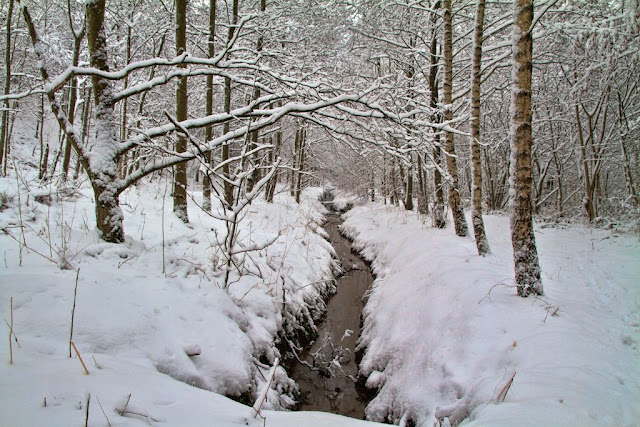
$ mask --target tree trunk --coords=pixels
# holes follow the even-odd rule
[[[405,210],[413,210],[413,168],[411,163],[407,169],[407,180],[405,200]]]
[[[110,242],[124,242],[123,214],[119,204],[118,194],[114,184],[117,179],[117,142],[115,124],[114,104],[112,96],[113,92],[110,81],[92,74],[92,82],[95,107],[96,135],[94,151],[95,157],[90,158],[88,163],[91,168],[88,172],[93,186],[96,205],[96,215],[97,227],[101,233],[104,240]],[[86,5],[88,28],[87,35],[91,66],[102,71],[109,71],[107,45],[103,26],[106,0],[96,0]]]
[[[279,171],[276,171],[268,185],[266,187],[266,199],[268,203],[273,203],[273,199],[275,194],[276,187],[278,182]],[[270,151],[269,160],[271,164],[279,157],[282,139],[282,134],[279,130],[275,136],[276,141],[274,149]]]
[[[223,164],[222,168],[225,202],[227,209],[231,209],[234,200],[233,191],[233,187],[231,183],[230,166],[228,162],[230,155],[230,150],[229,143],[224,143],[222,149],[221,160]],[[238,16],[238,0],[233,0],[231,20],[228,30],[227,39],[227,44],[229,44],[233,38]],[[226,114],[231,111],[231,79],[225,76],[224,83],[224,107]],[[228,120],[223,126],[223,134],[230,132],[230,124]],[[229,54],[227,54],[227,59],[229,58]]]
[[[9,0],[6,22],[5,47],[5,79],[3,91],[3,95],[8,95],[10,91],[11,75],[11,32],[12,16],[14,4],[14,0]],[[0,142],[0,164],[6,171],[6,156],[9,150],[10,139],[8,131],[8,121],[10,104],[10,100],[5,99],[3,103],[3,109],[1,119]]]
[[[128,102],[129,98],[125,98],[122,103],[121,112],[121,116],[120,139],[123,141],[128,138]],[[127,32],[125,48],[125,62],[128,66],[131,60],[131,50],[132,28],[131,24],[126,22],[127,28]],[[121,178],[125,178],[129,169],[128,162],[128,155],[120,156],[119,169],[119,175]],[[129,75],[125,75],[123,82],[123,85],[125,89],[129,87]],[[128,18],[129,22],[133,22],[133,15],[134,11],[133,7]]]
[[[249,163],[254,167],[250,175],[247,180],[247,187],[246,191],[249,192],[253,189],[254,185],[260,180],[260,170],[257,166],[258,162],[258,153],[255,153]],[[258,130],[251,132],[250,137],[251,144],[249,149],[251,150],[257,147],[259,136],[259,131]],[[260,56],[263,49],[264,39],[261,33],[256,42],[256,50]],[[261,90],[256,86],[253,93],[253,99],[256,100],[261,96]],[[260,0],[260,10],[263,14],[266,9],[266,0]]]
[[[423,168],[422,154],[418,152],[417,157],[417,166],[418,188],[418,213],[425,215],[428,213],[428,204],[425,174]]]
[[[446,224],[444,214],[444,197],[442,189],[442,177],[439,169],[441,162],[440,133],[436,132],[434,139],[433,159],[436,164],[434,171],[434,180],[435,202],[432,215],[433,219],[433,225],[438,228],[444,228]],[[430,71],[429,75],[430,105],[433,109],[437,109],[439,94],[439,86],[437,78],[438,64],[436,31],[434,28],[431,42],[430,51]],[[432,120],[437,123],[441,121],[441,117],[438,113]],[[435,28],[435,14],[432,20]],[[438,8],[440,3],[435,4]]]
[[[533,0],[514,0],[513,55],[512,71],[511,118],[510,202],[511,208],[510,221],[515,270],[515,277],[518,295],[525,297],[531,293],[542,294],[543,289],[533,226],[531,207],[532,178],[531,159],[532,135],[531,83],[532,77],[532,39],[531,28],[533,17]]]
[[[184,223],[188,222],[187,205],[187,162],[175,164],[174,168],[173,211]],[[186,52],[187,0],[176,0],[176,55],[178,56]],[[179,122],[186,120],[188,115],[187,76],[179,77],[176,92],[176,120]],[[175,147],[176,153],[184,153],[187,149],[187,137],[179,132]],[[179,67],[185,67],[185,65],[179,65]]]
[[[472,214],[472,222],[478,254],[483,256],[490,253],[490,249],[484,226],[482,211],[482,204],[483,200],[482,191],[482,176],[481,153],[479,142],[480,138],[480,99],[481,93],[480,89],[481,77],[482,44],[485,0],[477,0],[476,11],[476,24],[474,33],[473,52],[473,58],[471,82],[471,144],[472,166],[472,197],[473,201]]]
[[[446,164],[451,180],[449,187],[449,203],[453,216],[455,231],[457,236],[467,236],[468,230],[461,201],[458,187],[459,185],[457,164],[455,155],[454,136],[453,132],[446,132],[445,136]],[[444,37],[443,41],[444,59],[444,76],[443,87],[444,117],[445,121],[450,122],[453,117],[452,92],[453,73],[452,66],[453,49],[452,32],[452,11],[451,0],[443,0],[444,12]]]
[[[215,45],[214,45],[216,13],[216,0],[210,0],[209,5],[209,25],[208,48],[208,57],[211,58],[215,55]],[[203,209],[207,212],[211,212],[211,182],[208,169],[203,179]],[[206,79],[206,116],[213,115],[213,75],[208,75]],[[211,141],[213,138],[213,127],[208,125],[205,129],[205,141]],[[205,168],[209,168],[211,161],[211,153],[209,150],[204,156]]]
[[[300,203],[300,197],[302,189],[303,176],[305,160],[306,131],[303,127],[300,131],[299,146],[299,155],[298,166],[296,174],[295,195],[295,199],[297,203]]]
[[[70,0],[68,0],[67,5],[68,8],[69,22],[70,29],[73,34],[74,41],[73,58],[72,62],[73,66],[77,66],[79,62],[79,57],[85,32],[84,22],[80,31],[78,32],[74,29],[73,22],[71,18],[71,7]],[[77,98],[77,76],[72,76],[70,83],[70,94],[68,116],[68,120],[70,124],[74,124]],[[63,175],[62,176],[63,181],[66,181],[69,171],[70,160],[73,141],[67,133],[66,138],[66,144],[64,150],[64,154],[62,168]]]

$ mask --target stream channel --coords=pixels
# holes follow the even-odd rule
[[[324,227],[340,261],[344,273],[336,279],[337,292],[328,301],[326,317],[318,328],[319,335],[311,347],[300,353],[300,359],[308,364],[296,363],[291,373],[292,378],[298,383],[304,400],[299,410],[330,412],[364,420],[366,406],[371,398],[366,397],[364,387],[355,381],[358,376],[358,365],[355,354],[356,342],[360,333],[360,321],[364,303],[363,296],[370,287],[374,279],[369,267],[351,248],[351,242],[340,234],[339,227],[342,221],[338,213],[330,213]]]

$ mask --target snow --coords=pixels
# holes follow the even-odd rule
[[[89,402],[89,425],[140,425],[162,423],[169,425],[263,425],[265,421],[250,407],[223,396],[239,396],[250,406],[268,389],[261,413],[269,426],[359,425],[365,422],[324,413],[275,411],[292,403],[296,386],[276,361],[283,356],[275,346],[282,330],[291,336],[304,334],[326,309],[322,298],[331,292],[335,260],[321,224],[326,211],[317,200],[323,189],[306,189],[298,205],[283,190],[272,205],[258,199],[244,209],[238,242],[244,249],[257,249],[242,254],[244,275],[232,271],[228,290],[222,289],[224,256],[214,242],[226,233],[225,223],[200,211],[201,193],[190,192],[188,226],[171,213],[170,180],[162,174],[142,181],[120,196],[127,242],[113,245],[99,240],[95,226],[93,196],[88,182],[78,188],[39,184],[28,160],[31,150],[18,142],[11,150],[16,159],[7,178],[0,178],[0,314],[6,322],[4,339],[0,340],[0,425],[82,425]],[[372,265],[377,278],[368,296],[360,348],[365,351],[361,366],[368,387],[380,390],[367,409],[368,419],[432,426],[442,417],[442,424],[500,425],[636,425],[640,417],[640,261],[640,243],[637,237],[578,225],[564,226],[538,224],[535,229],[546,295],[524,299],[516,296],[508,217],[485,215],[485,224],[493,255],[478,257],[473,239],[457,237],[451,228],[435,229],[415,213],[375,203],[352,207],[342,228]],[[75,352],[69,358],[69,340],[77,277],[73,340],[90,373],[86,376]],[[341,210],[362,203],[336,188],[336,203]],[[15,336],[11,366],[8,342],[12,300]],[[33,133],[26,127],[15,130],[24,135]]]
[[[493,255],[478,257],[473,240],[455,236],[451,227],[443,230],[427,227],[414,213],[378,204],[369,204],[355,208],[346,214],[343,230],[372,265],[377,278],[369,295],[360,347],[366,351],[360,369],[369,376],[368,385],[379,387],[379,393],[366,409],[369,419],[383,421],[386,416],[399,423],[412,418],[419,425],[432,426],[440,416],[444,424],[462,421],[471,425],[635,425],[640,419],[640,360],[638,343],[640,336],[640,244],[637,237],[577,226],[566,228],[538,226],[536,232],[545,289],[545,296],[524,298],[516,297],[508,217],[485,215],[485,224]]]
[[[346,419],[332,414],[272,412],[291,404],[295,386],[282,367],[272,368],[280,353],[275,346],[281,329],[293,333],[316,322],[325,306],[321,298],[330,291],[335,265],[333,250],[320,226],[326,211],[317,200],[318,190],[306,190],[299,205],[285,194],[278,194],[273,205],[257,199],[247,210],[240,228],[239,243],[250,248],[275,240],[268,248],[245,253],[244,268],[254,273],[241,276],[233,270],[228,292],[222,289],[223,274],[213,266],[221,254],[215,244],[215,232],[224,234],[225,224],[200,211],[201,194],[192,192],[189,207],[190,226],[182,223],[171,211],[170,182],[160,176],[127,190],[121,197],[127,241],[121,245],[100,241],[95,226],[93,195],[87,182],[76,189],[39,185],[33,171],[21,169],[0,180],[0,218],[2,258],[0,269],[0,315],[7,320],[6,336],[12,316],[17,341],[12,342],[13,365],[9,365],[9,344],[5,337],[0,346],[0,426],[37,425],[83,425],[89,405],[89,425],[141,425],[158,422],[170,425],[264,425],[251,408],[222,396],[241,396],[252,405],[264,387],[271,369],[274,377],[261,410],[270,425],[309,425],[337,425]],[[75,353],[70,359],[69,339],[77,276],[77,290],[72,338],[90,374],[86,375]],[[19,143],[13,155],[22,155]]]

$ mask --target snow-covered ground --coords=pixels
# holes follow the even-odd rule
[[[444,424],[458,422],[466,418],[468,425],[545,426],[631,426],[640,423],[640,243],[637,237],[577,226],[563,228],[538,226],[536,232],[545,289],[545,296],[525,299],[516,296],[513,280],[513,267],[508,217],[486,215],[486,227],[493,255],[478,257],[473,239],[456,237],[450,227],[440,231],[422,223],[415,213],[377,204],[367,204],[347,212],[343,230],[371,263],[377,277],[365,308],[364,330],[359,345],[366,350],[360,369],[369,377],[367,385],[380,388],[378,395],[366,409],[370,419],[382,421],[389,412],[392,420],[401,423],[410,419],[421,425],[432,426],[440,418]]]
[[[171,212],[170,181],[160,177],[125,192],[121,198],[125,219],[126,244],[110,244],[99,240],[95,230],[93,197],[88,185],[64,191],[39,186],[31,168],[16,163],[19,172],[0,179],[0,249],[0,314],[7,322],[0,346],[0,426],[51,425],[84,425],[89,405],[89,425],[144,425],[157,421],[172,425],[263,425],[263,419],[253,420],[253,410],[222,395],[237,396],[251,405],[258,396],[279,353],[275,346],[280,330],[303,333],[324,311],[323,295],[331,291],[334,265],[332,248],[320,226],[326,210],[317,200],[319,190],[306,190],[299,205],[284,193],[277,196],[274,205],[257,199],[250,207],[240,226],[239,245],[248,249],[276,239],[268,248],[249,252],[242,265],[246,274],[241,277],[233,270],[228,291],[223,289],[223,257],[214,240],[225,233],[224,223],[205,214],[196,206],[201,194],[195,192],[189,206],[190,225],[185,225]],[[271,425],[335,425],[344,422],[343,416],[262,411]],[[293,401],[295,386],[279,366],[263,409],[284,408]],[[72,337],[90,373],[86,374],[69,341],[76,282],[77,290]],[[9,326],[12,321],[16,339],[12,342],[13,362],[10,366]]]
[[[275,240],[268,248],[248,252],[242,266],[245,276],[232,271],[229,291],[223,289],[223,256],[214,241],[225,233],[224,224],[198,209],[201,194],[193,191],[189,208],[190,226],[179,221],[171,211],[170,181],[160,176],[122,194],[127,242],[119,245],[101,242],[96,235],[92,194],[87,184],[67,190],[39,186],[30,167],[15,163],[19,170],[0,180],[0,314],[5,322],[5,338],[0,341],[0,426],[84,425],[88,413],[89,425],[264,425],[251,409],[222,395],[236,396],[251,405],[257,399],[280,352],[275,348],[279,332],[304,334],[325,308],[322,298],[331,291],[334,266],[333,251],[320,225],[326,211],[317,200],[322,189],[306,189],[299,206],[283,191],[273,204],[255,200],[242,222],[239,243],[248,249]],[[515,294],[507,217],[486,216],[486,224],[493,255],[478,258],[472,238],[457,238],[451,229],[439,230],[424,224],[414,213],[373,203],[351,209],[343,228],[373,265],[377,278],[369,297],[361,346],[367,350],[361,365],[370,386],[381,389],[366,411],[371,420],[413,421],[425,426],[460,421],[481,425],[636,425],[640,419],[640,244],[637,237],[578,226],[536,228],[545,288],[544,297],[523,299]],[[323,413],[274,411],[291,403],[296,388],[280,366],[261,413],[272,426],[359,425],[360,421]],[[69,339],[76,281],[77,287],[73,339],[90,373],[86,375],[74,350],[70,359]],[[13,362],[10,366],[9,330],[13,300]],[[345,207],[354,201],[338,191],[336,202]]]

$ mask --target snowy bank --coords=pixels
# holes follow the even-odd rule
[[[475,425],[635,425],[640,418],[640,286],[640,246],[637,237],[577,226],[572,228],[537,227],[537,236],[546,294],[540,298],[519,298],[515,292],[508,217],[486,216],[485,221],[493,255],[478,257],[473,239],[456,237],[450,228],[440,230],[424,225],[414,213],[378,204],[369,204],[347,212],[343,230],[372,265],[377,278],[369,295],[360,347],[365,350],[360,371],[368,376],[368,386],[379,388],[379,394],[367,408],[368,418],[379,421],[388,420],[402,423],[411,420],[420,425],[432,426],[439,420],[453,424],[464,419]]]
[[[190,225],[185,225],[172,213],[168,179],[144,183],[123,193],[121,200],[125,216],[125,244],[104,243],[96,235],[93,199],[88,186],[62,191],[39,187],[30,172],[17,172],[18,179],[0,178],[2,201],[0,208],[0,246],[4,249],[0,274],[0,313],[9,325],[12,319],[15,336],[11,351],[5,338],[0,347],[0,425],[81,425],[88,415],[90,425],[138,425],[157,420],[172,425],[228,425],[253,420],[253,410],[220,395],[232,396],[251,405],[262,390],[272,364],[280,354],[275,345],[282,333],[291,335],[312,333],[324,307],[323,298],[333,290],[334,252],[321,227],[325,210],[317,200],[318,190],[306,190],[299,205],[282,193],[272,205],[258,199],[249,207],[240,225],[239,246],[245,249],[232,273],[228,290],[222,288],[221,252],[215,240],[225,232],[224,224],[199,210],[200,193],[193,193],[189,208]],[[262,409],[285,408],[292,404],[297,389],[280,366]],[[267,417],[283,425],[296,425],[302,414],[268,413]],[[335,425],[336,416],[308,414],[312,425]],[[69,342],[73,309],[73,340],[90,374],[86,374]],[[263,424],[261,419],[249,423]]]

